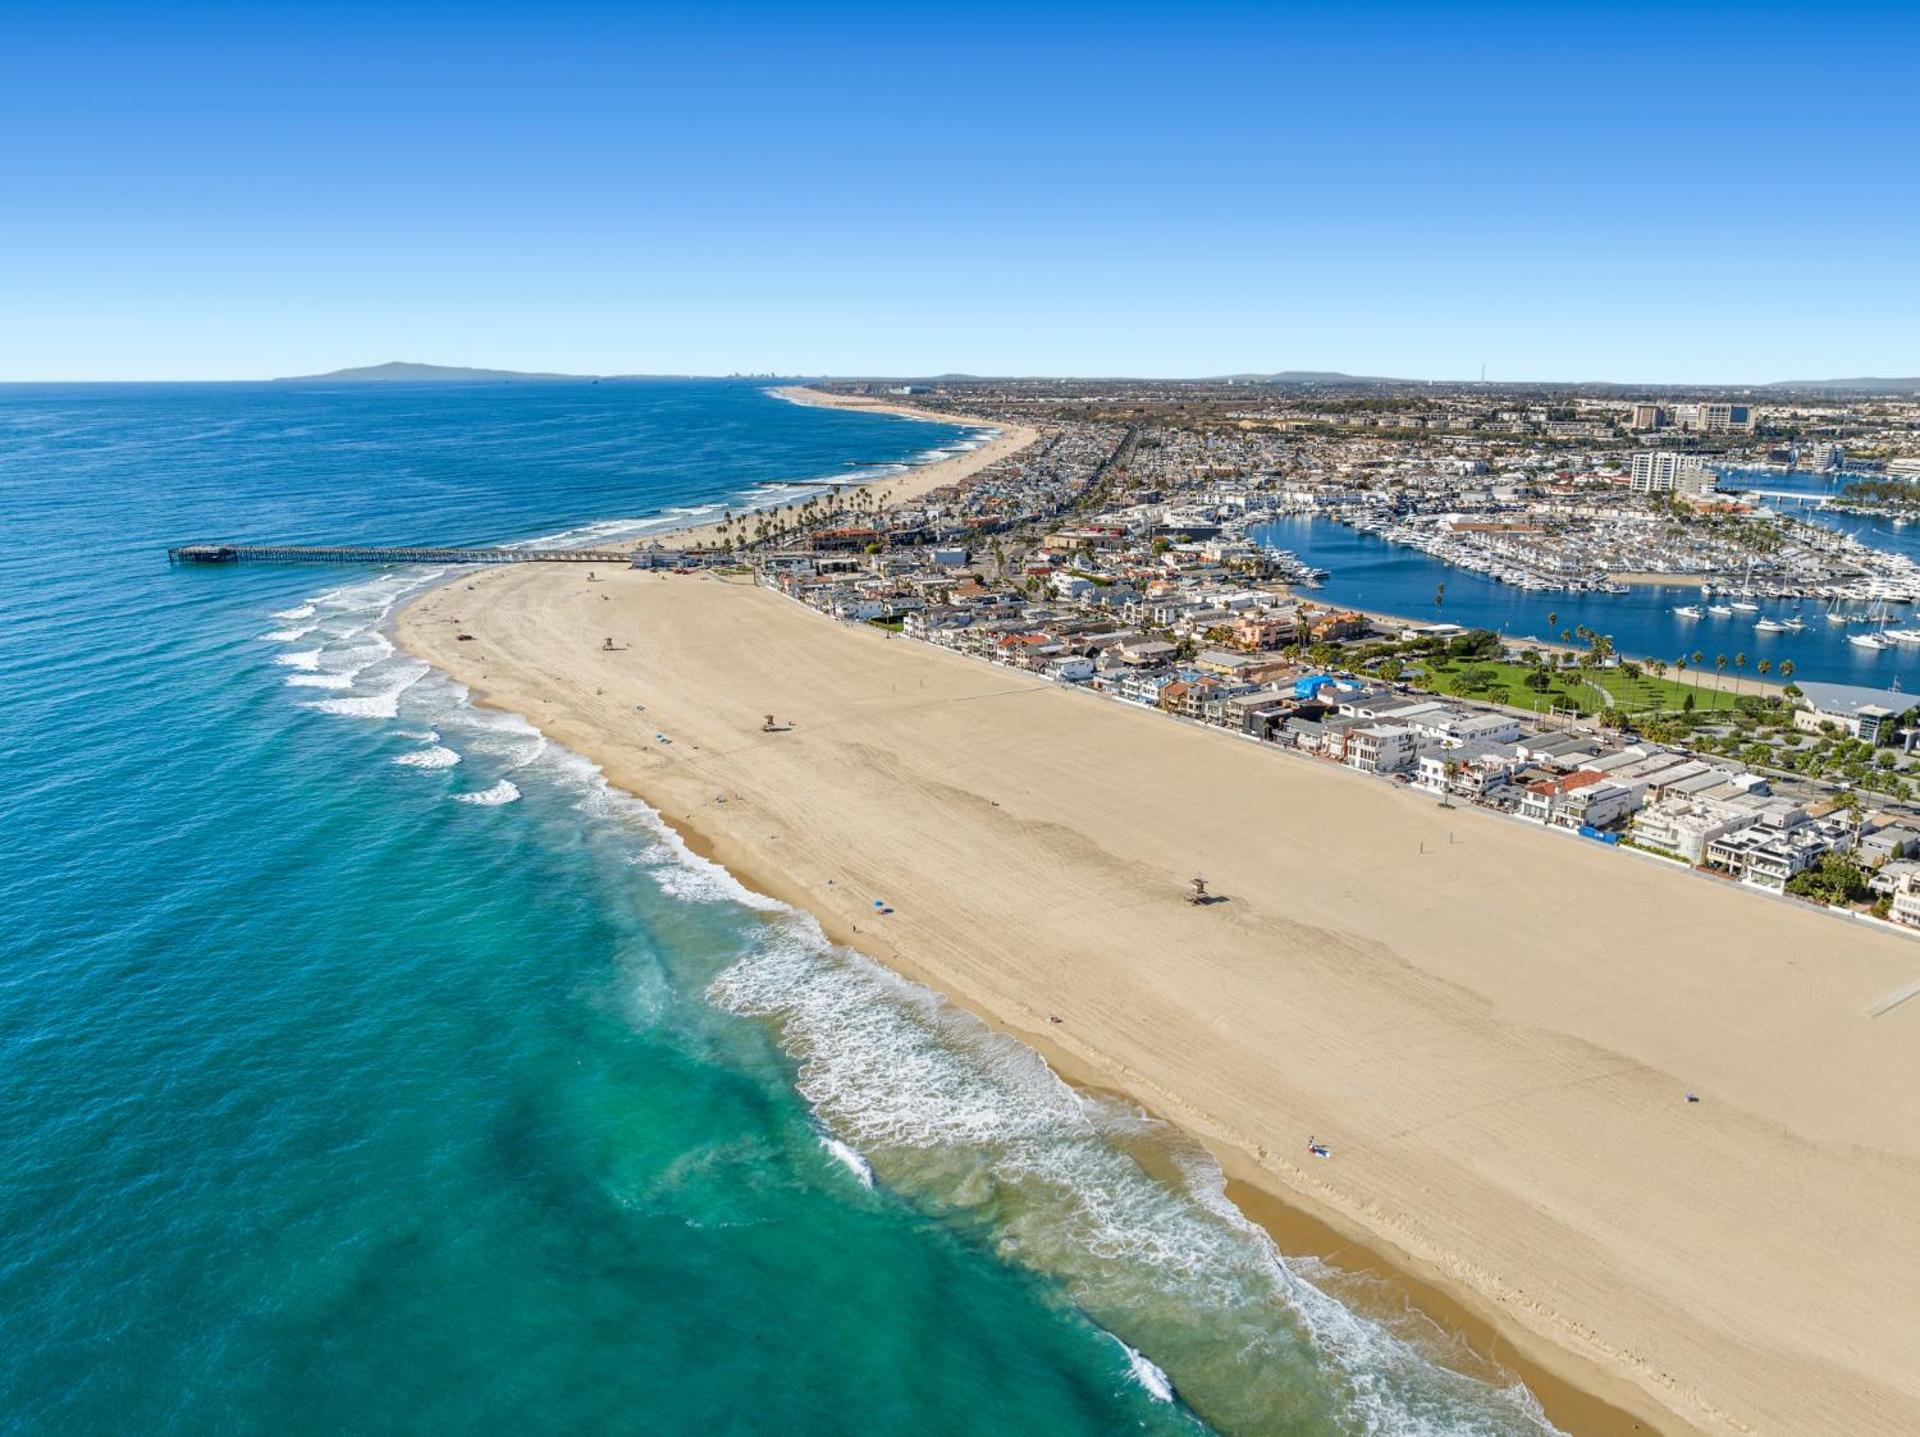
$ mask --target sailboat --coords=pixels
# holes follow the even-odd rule
[[[1739,597],[1732,600],[1730,606],[1732,610],[1748,613],[1758,612],[1759,606],[1753,597],[1752,578],[1752,559],[1749,558],[1743,586]]]
[[[1883,601],[1877,617],[1881,632],[1860,633],[1850,636],[1849,641],[1854,646],[1876,652],[1881,652],[1893,647],[1892,642],[1883,635],[1887,617]]]

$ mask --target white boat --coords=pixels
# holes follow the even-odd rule
[[[1794,616],[1782,622],[1780,627],[1787,631],[1796,632],[1804,630],[1805,624],[1801,618]]]
[[[1825,616],[1828,623],[1838,625],[1845,625],[1849,620],[1845,614],[1835,611],[1828,611]]]
[[[1770,633],[1784,632],[1788,629],[1786,624],[1770,618],[1762,618],[1755,623],[1754,627],[1757,632]]]
[[[1748,599],[1737,599],[1732,601],[1730,606],[1732,610],[1747,613],[1758,612],[1760,607],[1758,603]]]
[[[1892,646],[1886,639],[1875,633],[1863,633],[1850,636],[1849,641],[1853,646],[1875,651],[1883,651]]]
[[[1920,645],[1920,629],[1890,629],[1882,630],[1882,637],[1903,645]]]
[[[1731,616],[1733,608],[1727,605],[1719,604],[1708,605],[1708,612],[1719,617]]]
[[[1703,615],[1703,609],[1698,605],[1674,606],[1673,613],[1677,616],[1688,619],[1700,619]]]

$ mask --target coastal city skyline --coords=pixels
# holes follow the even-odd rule
[[[963,14],[915,7],[468,7],[456,26],[432,6],[250,9],[111,5],[13,13],[0,63],[0,115],[36,140],[0,158],[9,223],[0,229],[0,380],[245,380],[367,362],[383,354],[588,373],[1209,375],[1300,368],[1453,380],[1750,384],[1807,377],[1911,374],[1920,300],[1903,281],[1920,212],[1904,95],[1918,19],[1908,6],[1829,6],[1812,30],[1721,7],[1579,9],[1289,6],[971,7]]]

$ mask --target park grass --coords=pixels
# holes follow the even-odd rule
[[[1439,693],[1541,712],[1574,710],[1588,716],[1610,706],[1630,714],[1680,711],[1691,694],[1696,710],[1733,709],[1737,695],[1644,674],[1635,680],[1616,669],[1596,670],[1590,680],[1579,670],[1550,669],[1551,685],[1543,692],[1527,686],[1525,679],[1535,671],[1528,665],[1504,661],[1445,659],[1409,669],[1407,678]],[[1486,670],[1492,675],[1489,686],[1469,691],[1461,683],[1468,670]]]

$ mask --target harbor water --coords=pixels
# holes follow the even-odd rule
[[[1508,638],[1555,642],[1583,627],[1609,637],[1622,657],[1694,664],[1696,653],[1709,672],[1724,654],[1729,677],[1757,678],[1759,660],[1793,662],[1793,679],[1920,691],[1920,645],[1893,645],[1879,651],[1853,645],[1850,636],[1875,630],[1873,623],[1830,624],[1825,616],[1831,606],[1847,614],[1867,612],[1871,605],[1854,602],[1761,598],[1758,612],[1708,613],[1697,583],[1631,586],[1626,593],[1525,590],[1325,518],[1291,516],[1251,527],[1251,538],[1291,552],[1329,574],[1312,599],[1406,618],[1490,629]],[[1780,512],[1828,526],[1875,548],[1920,560],[1920,531],[1877,517],[1841,514],[1776,502]],[[1834,487],[1813,475],[1749,475],[1754,487],[1805,493],[1811,502]],[[1887,608],[1886,621],[1896,627],[1920,627],[1920,617],[1911,606]],[[1778,633],[1754,628],[1761,618],[1799,619],[1803,627]],[[1703,611],[1698,619],[1675,612],[1695,605]],[[1733,662],[1743,653],[1748,661],[1742,671]]]

